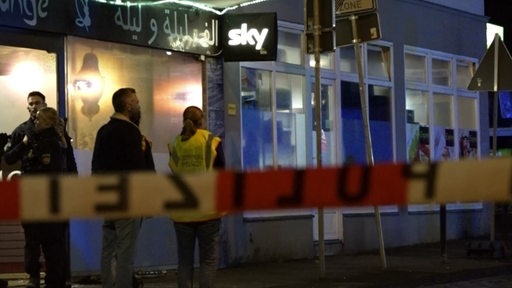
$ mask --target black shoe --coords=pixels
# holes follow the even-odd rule
[[[40,288],[40,279],[38,278],[31,278],[33,277],[29,278],[29,279],[28,283],[26,287],[29,288]]]

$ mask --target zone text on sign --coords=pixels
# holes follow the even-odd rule
[[[373,10],[375,9],[375,5],[374,0],[340,0],[337,2],[336,9],[336,13],[339,14],[350,14]]]

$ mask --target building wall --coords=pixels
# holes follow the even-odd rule
[[[422,0],[387,0],[378,2],[382,40],[393,43],[394,75],[394,107],[396,115],[405,115],[404,45],[419,47],[436,51],[480,59],[485,51],[486,36],[485,29],[486,19],[483,15],[483,0],[443,2],[444,6]],[[440,219],[438,211],[422,212],[411,212],[405,207],[399,207],[398,211],[382,213],[382,228],[385,247],[391,247],[440,241]],[[343,221],[344,253],[355,253],[379,248],[374,214],[344,214]],[[449,210],[447,216],[447,239],[480,237],[489,233],[489,207],[483,204],[483,209],[469,210]],[[276,219],[272,221],[258,222],[243,222],[248,260],[257,261],[265,260],[263,255],[274,258],[279,257],[279,245],[271,244],[261,239],[273,234],[277,226],[286,227],[285,220]],[[233,13],[268,12],[276,12],[280,21],[303,24],[304,8],[293,0],[276,0],[257,5],[253,5],[238,9]],[[228,149],[232,155],[228,155],[230,164],[239,169],[241,161],[239,153],[241,148],[240,139],[240,115],[226,115],[226,131],[230,131],[226,137]],[[239,103],[239,63],[227,63],[224,67],[226,104]],[[488,155],[489,147],[487,97],[480,97],[480,148],[483,156]],[[395,117],[396,159],[400,162],[406,160],[405,123],[404,117]],[[293,242],[295,234],[290,234],[290,238],[278,240],[285,242],[289,241]],[[301,247],[296,247],[297,252],[304,249],[309,249],[309,245],[305,244]],[[258,256],[253,248],[255,240],[259,245]],[[302,228],[303,236],[313,231]],[[285,258],[285,252],[280,256]]]

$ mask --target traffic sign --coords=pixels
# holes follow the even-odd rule
[[[353,35],[352,22],[351,17],[341,18],[336,20],[336,47],[343,46],[375,40],[381,39],[380,23],[378,13],[369,13],[371,14],[357,15],[355,21],[357,29],[357,35]]]
[[[344,16],[368,12],[376,10],[376,5],[375,0],[336,0],[335,7],[336,15]]]

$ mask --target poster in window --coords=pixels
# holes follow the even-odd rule
[[[429,132],[429,127],[415,123],[408,123],[407,126],[406,137],[408,153],[407,152],[408,162],[429,162],[430,158]]]
[[[476,159],[477,157],[477,131],[473,130],[465,129],[459,129],[459,158],[462,159]]]

